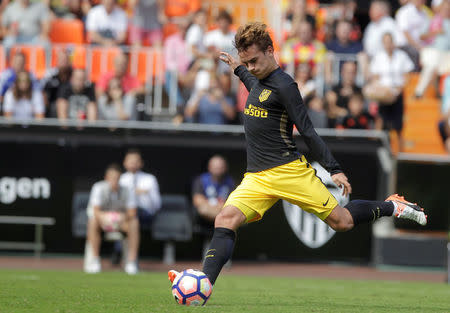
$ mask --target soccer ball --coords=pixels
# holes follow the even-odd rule
[[[206,275],[202,272],[191,269],[187,269],[179,274],[177,276],[173,282],[172,287],[172,293],[175,299],[178,304],[187,305],[197,306],[204,305],[209,298],[212,292],[212,286],[209,280]]]

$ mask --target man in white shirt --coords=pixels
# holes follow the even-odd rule
[[[383,51],[383,47],[382,38],[385,33],[391,33],[394,38],[394,42],[397,43],[398,31],[397,26],[393,18],[389,16],[390,12],[390,4],[386,1],[380,0],[376,0],[371,3],[369,11],[369,16],[371,21],[366,28],[363,38],[363,44],[364,50],[371,58],[379,52]]]
[[[127,17],[125,12],[120,8],[116,6],[116,0],[102,0],[102,4],[93,7],[87,14],[86,27],[88,33],[88,37],[91,43],[99,44],[105,46],[120,45],[125,43],[127,27]]]
[[[139,222],[137,218],[137,208],[134,193],[126,187],[120,186],[119,181],[121,173],[120,166],[113,164],[106,169],[104,180],[94,184],[91,191],[87,212],[88,217],[87,236],[87,241],[91,250],[92,256],[85,265],[85,271],[89,273],[97,273],[101,271],[100,257],[99,256],[101,237],[101,232],[115,232],[119,231],[127,233],[128,241],[128,248],[127,261],[125,266],[125,270],[129,275],[137,274],[138,270],[137,265],[137,259],[139,244]]]
[[[407,53],[415,65],[415,69],[419,70],[419,53],[422,48],[422,42],[420,38],[423,32],[423,26],[429,22],[429,18],[423,9],[426,0],[411,0],[398,10],[395,18],[399,31],[399,36],[397,44],[400,47]]]

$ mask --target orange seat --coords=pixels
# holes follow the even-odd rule
[[[76,19],[72,20],[60,19],[55,19],[52,23],[50,31],[50,38],[51,42],[56,43],[67,43],[80,44],[84,43],[84,27],[81,21]]]
[[[116,47],[109,48],[99,47],[91,47],[91,53],[87,55],[90,56],[90,70],[88,74],[91,82],[97,82],[100,76],[113,70],[114,66],[114,58],[120,53],[120,49]]]
[[[13,57],[15,53],[20,51],[24,54],[26,59],[25,68],[28,72],[29,71],[34,74],[36,78],[41,79],[44,75],[46,71],[45,51],[43,47],[35,46],[14,46],[11,50],[10,56]]]
[[[196,11],[201,8],[201,1],[199,0],[166,0],[165,3],[165,13],[168,17],[172,17],[185,16]]]

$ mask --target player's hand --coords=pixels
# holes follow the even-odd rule
[[[352,190],[350,183],[349,184],[348,179],[345,174],[341,172],[333,175],[331,177],[333,181],[339,188],[343,188],[342,195],[346,196],[350,194],[351,194]]]
[[[230,66],[233,71],[240,65],[229,53],[224,52],[220,52],[220,60],[221,60]]]

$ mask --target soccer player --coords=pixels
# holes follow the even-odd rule
[[[334,183],[341,188],[344,195],[351,193],[352,189],[345,174],[324,143],[315,131],[307,114],[307,109],[302,100],[297,85],[292,78],[279,67],[274,57],[273,43],[264,24],[257,22],[253,22],[240,27],[236,34],[234,44],[238,51],[240,64],[229,53],[221,52],[221,60],[227,63],[244,84],[249,93],[244,112],[244,124],[247,143],[247,171],[241,183],[229,196],[223,208],[215,220],[215,228],[210,247],[204,259],[203,269],[213,286],[223,266],[232,254],[237,230],[241,225],[261,219],[266,211],[280,199],[286,200],[316,215],[336,231],[347,231],[359,224],[372,222],[383,216],[393,216],[412,220],[422,225],[427,224],[426,216],[420,207],[395,194],[390,196],[384,201],[351,200],[345,207],[341,207],[317,176],[305,157],[298,152],[293,139],[293,123],[297,127],[314,158],[329,172]],[[178,273],[172,269],[169,273],[169,279],[172,283]]]

